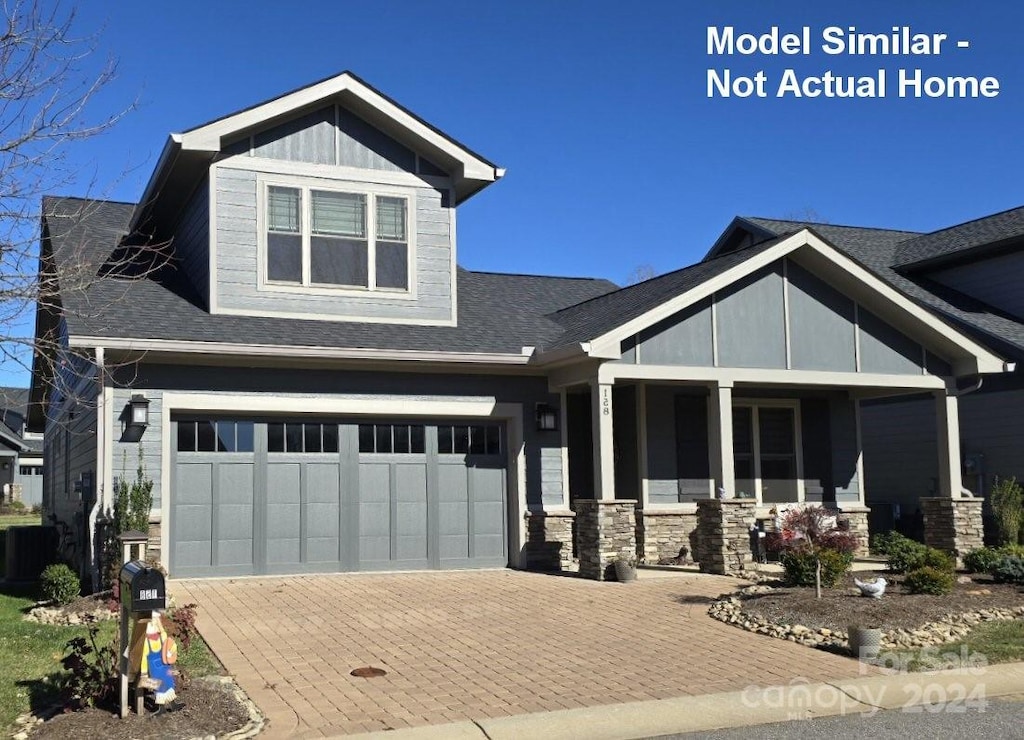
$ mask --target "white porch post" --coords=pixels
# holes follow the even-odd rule
[[[593,380],[591,384],[592,408],[592,429],[594,462],[594,498],[600,500],[613,500],[615,496],[612,393],[613,385]]]
[[[708,413],[708,432],[710,467],[712,476],[715,480],[715,489],[724,489],[726,498],[735,498],[735,477],[733,443],[732,402],[732,383],[720,382],[711,386]]]
[[[959,499],[962,486],[959,418],[957,397],[944,391],[935,393],[937,432],[939,461],[939,497]]]

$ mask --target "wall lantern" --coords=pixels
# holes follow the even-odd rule
[[[148,410],[150,401],[143,394],[133,394],[129,403],[129,414],[127,424],[129,428],[144,430],[148,425]]]
[[[538,403],[536,406],[536,422],[538,431],[553,431],[558,429],[558,410],[548,404]]]

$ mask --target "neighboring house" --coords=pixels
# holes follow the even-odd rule
[[[712,571],[732,569],[722,556],[735,546],[713,532],[741,530],[780,504],[818,501],[839,509],[858,532],[866,531],[862,401],[927,394],[940,417],[935,433],[940,515],[951,519],[961,507],[957,388],[1010,369],[1003,358],[817,228],[749,229],[738,220],[702,263],[621,290],[603,280],[473,272],[457,266],[456,213],[469,198],[504,175],[500,168],[347,72],[170,137],[139,204],[46,197],[41,232],[44,284],[58,287],[37,320],[37,334],[58,341],[58,356],[39,356],[32,390],[46,428],[45,509],[64,521],[94,517],[112,502],[115,479],[134,477],[139,458],[155,484],[153,548],[175,576],[473,567],[566,567],[576,553],[582,575],[601,578],[618,550],[634,551],[653,561],[689,544]]]
[[[27,507],[40,505],[42,500],[43,462],[43,433],[30,431],[26,428],[29,389],[0,387],[0,502],[20,501]]]

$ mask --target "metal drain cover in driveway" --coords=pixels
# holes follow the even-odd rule
[[[388,673],[384,670],[376,667],[365,666],[353,669],[350,673],[352,676],[369,678],[372,677],[379,677],[384,676]]]

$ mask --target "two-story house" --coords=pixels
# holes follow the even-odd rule
[[[28,508],[41,504],[42,484],[42,451],[43,441],[41,433],[28,430],[27,425],[29,388],[0,387],[0,502],[7,504],[18,501]]]
[[[698,529],[698,511],[718,499],[753,502],[760,517],[780,503],[820,502],[840,510],[855,529],[866,532],[870,481],[864,476],[865,403],[871,399],[927,396],[936,418],[933,443],[940,517],[961,506],[958,394],[984,376],[1010,369],[1002,357],[821,228],[732,225],[705,261],[624,289],[603,280],[473,272],[457,266],[456,211],[505,171],[347,72],[170,137],[138,204],[48,197],[43,204],[41,244],[44,285],[55,285],[54,310],[40,310],[36,331],[61,347],[54,357],[39,356],[32,390],[46,419],[45,509],[60,518],[89,519],[78,554],[87,560],[95,519],[111,503],[115,478],[133,478],[139,458],[154,481],[153,548],[174,576],[475,567],[567,567],[577,557],[582,575],[601,578],[621,548],[654,560],[693,544],[697,555],[719,563]]]

